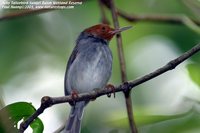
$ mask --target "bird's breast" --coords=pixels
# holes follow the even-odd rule
[[[71,87],[72,89],[76,89],[79,93],[91,91],[91,90],[96,88],[100,88],[104,87],[107,83],[111,75],[112,67],[112,55],[110,50],[108,46],[103,46],[99,47],[92,47],[85,51],[79,54],[76,61],[73,65],[73,70],[71,70],[70,74],[71,84],[72,82]]]

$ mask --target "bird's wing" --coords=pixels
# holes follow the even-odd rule
[[[67,65],[67,69],[68,71],[71,65],[74,61],[75,60],[78,53],[78,49],[76,45],[68,61]]]
[[[65,95],[70,95],[70,92],[67,91],[67,82],[66,84],[67,80],[67,75],[68,71],[70,68],[72,64],[76,58],[79,52],[78,53],[78,48],[76,44],[75,48],[74,48],[72,53],[68,61],[65,75],[64,88],[65,86]]]

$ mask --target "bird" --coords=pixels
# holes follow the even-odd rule
[[[87,93],[99,88],[105,88],[107,83],[111,76],[112,70],[112,59],[113,61],[112,53],[109,47],[109,43],[113,36],[121,32],[131,28],[131,26],[120,28],[115,29],[106,24],[98,24],[85,29],[81,32],[76,41],[76,44],[69,58],[66,69],[64,82],[65,94],[66,96],[70,95],[74,97],[81,93]],[[71,110],[67,122],[65,126],[64,133],[80,133],[81,126],[81,122],[85,106],[89,103],[89,99],[88,101],[80,101],[75,103],[71,103]]]

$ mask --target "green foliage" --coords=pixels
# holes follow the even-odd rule
[[[19,102],[15,103],[8,105],[2,109],[0,111],[0,132],[3,133],[11,132],[14,133],[18,131],[17,126],[18,128],[19,124],[18,122],[23,119],[23,120],[26,119],[36,111],[32,104],[24,102]],[[43,125],[42,121],[38,118],[30,125],[33,130],[33,133],[42,133],[44,128]]]
[[[195,63],[191,64],[188,64],[187,67],[189,74],[191,78],[194,82],[195,83],[199,86],[200,86],[200,65],[196,63],[194,64]]]
[[[184,133],[195,132],[195,133],[200,130],[200,126],[199,128],[200,122],[200,118],[199,113],[195,111],[193,109],[183,114],[171,115],[135,115],[135,117],[136,123],[139,128],[139,131],[142,133],[147,133],[145,132],[152,133],[161,133],[159,132],[166,133]],[[114,128],[118,128],[126,129],[129,127],[128,120],[127,118],[121,118],[123,119],[114,120],[109,122],[109,126],[110,125]]]
[[[101,15],[99,11],[99,7],[97,1],[90,0],[72,10],[56,10],[49,12],[28,16],[0,22],[0,71],[1,75],[0,80],[0,89],[7,91],[4,87],[11,86],[13,92],[19,93],[19,90],[24,88],[25,80],[36,88],[45,82],[31,82],[35,79],[30,79],[36,72],[44,67],[48,69],[51,67],[55,70],[59,69],[58,73],[63,73],[63,77],[67,58],[68,58],[74,46],[76,38],[82,29],[101,22],[100,21]],[[125,53],[127,70],[129,80],[132,80],[136,77],[141,76],[136,72],[140,70],[133,68],[135,58],[140,58],[138,54],[132,55],[134,49],[143,45],[142,43],[134,43],[139,40],[154,35],[162,36],[170,40],[173,44],[172,50],[177,51],[176,55],[185,52],[197,43],[200,39],[197,29],[188,19],[186,25],[162,24],[158,23],[140,22],[130,23],[120,17],[119,16],[120,26],[134,25],[133,29],[123,33],[123,45]],[[185,4],[181,1],[169,0],[165,1],[155,0],[137,0],[125,2],[125,1],[116,0],[116,7],[129,14],[155,14],[163,16],[166,14],[170,16],[182,14],[192,18],[199,18],[199,0],[184,0]],[[141,132],[150,133],[154,133],[167,132],[165,133],[185,132],[199,129],[200,119],[197,112],[191,112],[175,115],[153,115],[141,114],[135,116],[136,122],[139,127]],[[89,116],[82,125],[82,132],[87,133],[92,132],[98,128],[100,131],[111,127],[110,132],[121,132],[121,129],[128,131],[129,127],[127,118],[114,120],[115,117],[111,118],[109,124],[102,123],[100,122],[106,119],[106,112],[114,112],[111,102],[102,102],[103,98],[94,102],[100,102],[100,107],[95,112],[95,108],[91,107],[90,113],[87,106],[86,115],[89,111]],[[30,103],[21,102],[8,105],[0,111],[0,132],[17,132],[17,128],[14,128],[21,119],[25,119],[36,111]],[[110,45],[114,57],[112,78],[110,82],[117,85],[121,83],[116,43],[114,38]],[[149,105],[149,101],[145,100],[144,96],[150,99],[147,94],[147,86],[141,85],[139,89],[134,90],[133,102],[136,109],[142,104]],[[200,64],[189,64],[187,67],[191,78],[199,87],[200,84]],[[34,133],[39,133],[43,131],[43,125],[40,119],[37,119],[30,125]],[[62,106],[62,111],[54,114],[56,118],[60,116],[60,120],[64,121],[62,116],[66,115],[66,111]],[[142,65],[146,62],[151,62],[151,64],[158,64],[160,60],[141,60],[140,64]],[[125,106],[118,102],[113,105],[124,108],[123,113],[116,116],[123,116],[126,111]],[[190,58],[193,61],[200,61],[200,53],[195,56]],[[112,26],[112,19],[109,10],[106,10],[106,14]],[[114,101],[124,101],[124,97],[117,97]],[[150,89],[156,86],[150,81],[148,85]],[[3,15],[8,10],[1,10],[0,13]],[[128,52],[129,46],[136,46]],[[43,79],[49,82],[49,75]],[[12,93],[10,93],[9,99],[13,98]],[[59,88],[59,91],[63,92],[63,88]],[[152,91],[156,97],[158,93]],[[162,79],[158,82],[165,83]],[[27,77],[21,74],[29,74]],[[11,81],[17,82],[17,84],[12,83]],[[12,10],[8,12],[18,12]],[[30,94],[30,96],[35,96],[34,94]],[[56,77],[54,74],[50,76]],[[91,112],[95,113],[91,116]],[[165,55],[171,57],[172,55]],[[182,101],[184,105],[187,104]],[[168,89],[174,89],[173,87]],[[48,130],[48,125],[46,125]]]

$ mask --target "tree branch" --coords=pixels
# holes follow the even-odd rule
[[[6,14],[2,16],[0,16],[0,21],[8,20],[17,18],[26,16],[33,15],[46,12],[54,10],[55,10],[57,9],[49,8],[42,8],[40,9],[31,9],[25,10],[27,9],[18,12],[10,13]],[[54,4],[54,6],[67,6],[70,4]],[[70,0],[75,2],[78,1],[83,1],[81,0]]]
[[[192,19],[186,16],[180,15],[176,16],[166,15],[158,15],[152,14],[153,15],[148,14],[148,15],[143,14],[145,15],[128,14],[118,9],[117,12],[117,14],[126,20],[130,22],[152,22],[157,23],[174,24],[180,24],[188,26],[190,28],[195,31],[200,31],[193,28],[191,28],[191,26],[187,24],[186,17],[192,22],[198,26],[200,26],[200,21],[196,20],[197,19]],[[35,9],[31,10],[26,10],[18,12],[13,13],[9,13],[2,16],[0,16],[0,21],[10,20],[13,19],[26,16],[38,14],[43,13],[54,10],[52,9]],[[107,18],[106,20],[103,16],[102,21],[103,19],[103,23],[108,23]],[[101,8],[102,14],[104,12]],[[102,1],[104,0],[100,0]],[[104,7],[100,7],[102,8]]]
[[[19,12],[11,13],[7,14],[3,16],[0,16],[0,21],[8,20],[13,19],[20,17],[29,16],[29,15],[33,15],[46,12],[51,10],[53,9],[34,9],[32,10],[24,10]]]
[[[74,98],[70,97],[72,96],[55,97],[51,97],[47,96],[43,97],[41,101],[41,105],[33,115],[26,120],[20,124],[20,132],[23,133],[33,120],[37,118],[45,109],[56,104],[67,103],[65,102],[81,101],[95,99],[99,97],[105,95],[110,94],[114,91],[113,90],[105,89],[98,89],[100,90],[96,90],[89,93],[83,93],[78,95],[78,97]],[[130,90],[139,85],[156,77],[168,71],[173,69],[181,63],[196,53],[200,51],[200,44],[197,44],[197,45],[177,58],[169,62],[165,65],[154,71],[148,74],[137,79],[132,81],[126,82],[120,85],[115,87],[115,92],[122,92],[126,90]]]
[[[98,0],[99,8],[100,8],[101,18],[101,22],[104,24],[110,24],[109,20],[107,18],[105,13],[105,9],[103,8],[105,8],[102,2],[100,1],[102,0]]]
[[[130,22],[137,22],[142,21],[146,22],[161,23],[176,24],[181,24],[185,25],[185,16],[183,15],[175,15],[177,16],[173,15],[174,16],[170,15],[154,15],[156,14],[150,15],[151,14],[146,15],[142,15],[128,14],[120,10],[118,10],[118,15]],[[200,26],[200,21],[193,19],[190,18],[190,20],[196,24],[196,25]]]
[[[126,66],[124,54],[122,42],[122,38],[120,33],[116,35],[117,47],[118,51],[119,63],[120,61],[121,78],[122,82],[126,82],[127,80],[126,70]],[[137,133],[137,130],[136,125],[134,120],[133,111],[132,103],[131,92],[130,90],[125,90],[127,91],[124,91],[125,100],[127,113],[130,127],[131,132],[133,133]],[[121,28],[119,26],[118,16],[117,15],[117,10],[115,6],[115,4],[113,0],[109,0],[111,1],[106,1],[109,3],[112,15],[112,17],[115,29]]]
[[[118,15],[130,22],[140,22],[138,21],[145,22],[163,23],[170,24],[183,24],[184,26],[184,19],[183,17],[179,15],[174,16],[170,15],[159,15],[151,14],[153,15],[148,14],[144,15],[132,14],[125,13],[124,11],[117,9],[117,11]],[[33,10],[26,10],[19,12],[12,13],[6,14],[2,16],[0,16],[0,21],[3,21],[12,19],[20,17],[28,16],[29,15],[33,15],[50,11],[53,9],[35,9]],[[195,23],[195,24],[200,26],[200,21],[199,21],[195,19],[191,19],[191,18],[189,19]],[[105,6],[105,2],[103,2],[108,0],[101,0],[103,3]],[[106,5],[106,8],[107,6],[110,10],[110,7]],[[109,2],[106,2],[107,3]]]
[[[120,64],[121,75],[122,79],[121,77],[122,82],[126,82],[127,81],[126,70],[126,66],[125,61],[123,48],[122,44],[122,40],[121,33],[118,33],[116,36],[117,45],[118,49],[118,52]],[[113,0],[110,0],[111,6],[112,20],[113,18],[114,27],[115,29],[119,29],[120,28],[118,19],[115,6]]]
[[[137,22],[141,21],[148,22],[160,23],[173,24],[181,24],[185,25],[185,17],[184,15],[180,16],[182,15],[175,15],[177,16],[173,15],[174,16],[170,15],[159,15],[151,14],[153,15],[148,14],[148,15],[129,14],[119,9],[116,9],[117,12],[119,16],[130,22]],[[110,10],[112,10],[111,7],[110,3],[106,0],[101,0],[102,3]],[[196,20],[197,19],[192,19],[190,18],[191,21],[195,23],[195,24],[200,26],[200,21]]]

